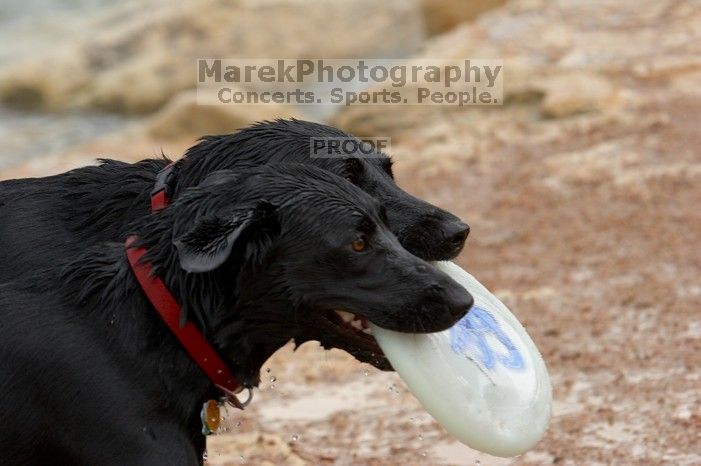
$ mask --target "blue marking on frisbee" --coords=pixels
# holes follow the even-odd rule
[[[497,363],[511,370],[521,370],[526,367],[522,356],[510,338],[502,329],[492,314],[488,311],[478,306],[473,306],[466,316],[450,329],[451,347],[456,354],[466,354],[471,359],[478,361],[487,369],[493,371]],[[492,348],[486,337],[490,334],[500,342],[506,350],[508,354],[503,354]]]

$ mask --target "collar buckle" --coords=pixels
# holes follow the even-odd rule
[[[235,393],[220,385],[215,386],[222,391],[226,395],[220,399],[225,402],[227,402],[234,407],[243,410],[250,404],[253,398],[253,391],[248,387],[244,387],[239,390]],[[241,401],[236,394],[244,390],[244,388],[248,391],[248,395],[245,401]]]
[[[164,208],[169,204],[173,194],[174,188],[173,184],[176,177],[175,162],[171,162],[157,174],[155,183],[151,193],[151,202],[152,212],[156,212]]]

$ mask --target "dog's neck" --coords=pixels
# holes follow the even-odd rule
[[[215,393],[212,385],[197,365],[189,357],[149,303],[132,274],[125,256],[123,244],[108,243],[90,250],[65,267],[60,282],[64,298],[72,312],[90,328],[94,330],[97,338],[106,348],[106,352],[112,355],[115,367],[129,367],[129,371],[120,371],[130,386],[149,394],[155,405],[161,405],[164,411],[175,418],[177,423],[192,430],[197,428],[197,421],[202,404]]]
[[[144,258],[152,264],[153,270],[162,280],[181,306],[184,318],[193,323],[226,362],[239,383],[246,387],[258,386],[261,366],[273,353],[291,339],[290,328],[281,326],[273,317],[281,314],[280,309],[288,306],[283,299],[275,303],[261,300],[268,290],[257,290],[255,272],[250,270],[241,271],[237,259],[230,260],[215,271],[203,273],[187,273],[181,269],[177,251],[168,238],[158,239],[153,236],[143,237],[142,245],[148,250]],[[248,280],[240,281],[238,275],[245,275]]]
[[[200,408],[207,399],[217,398],[221,394],[180,345],[142,292],[127,261],[123,244],[109,243],[96,250],[89,251],[66,267],[62,281],[62,288],[73,309],[81,314],[80,319],[88,319],[114,356],[116,364],[127,363],[129,367],[136,367],[145,391],[159,393],[164,409],[176,417],[180,425],[187,425],[194,437],[198,436]],[[177,260],[175,249],[168,244],[165,248],[152,248],[148,259],[153,261],[154,269],[186,311],[188,317],[200,330],[228,364],[233,374],[242,385],[249,387],[257,386],[261,367],[272,354],[289,340],[289,336],[266,332],[265,325],[258,322],[255,316],[266,311],[251,304],[240,306],[237,291],[223,282],[224,270],[214,274],[187,274],[176,264],[170,262]]]

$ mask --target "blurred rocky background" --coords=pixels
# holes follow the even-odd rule
[[[233,131],[253,121],[285,116],[320,120],[314,109],[287,107],[197,107],[193,91],[195,59],[216,57],[383,58],[504,58],[505,104],[497,107],[371,106],[339,108],[323,120],[361,136],[391,136],[398,182],[409,191],[458,214],[472,225],[472,233],[458,261],[497,293],[526,325],[550,367],[554,389],[554,414],[549,433],[533,451],[508,461],[477,453],[453,441],[420,407],[397,377],[360,364],[338,351],[324,352],[310,343],[295,353],[284,349],[268,363],[256,401],[244,412],[229,412],[223,430],[209,441],[208,464],[302,465],[553,464],[701,464],[701,247],[701,3],[697,0],[242,0],[126,1],[116,6],[105,0],[3,0],[0,14],[0,178],[43,176],[93,162],[99,156],[133,161],[166,153],[175,159],[202,134]]]

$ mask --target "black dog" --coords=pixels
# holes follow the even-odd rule
[[[257,386],[261,364],[286,342],[320,341],[323,346],[340,348],[384,370],[390,367],[372,336],[360,326],[347,323],[349,314],[400,332],[427,332],[445,330],[464,315],[472,304],[472,297],[455,281],[404,249],[387,227],[384,209],[379,202],[348,182],[316,167],[283,164],[255,168],[236,176],[226,172],[214,173],[200,185],[181,193],[173,204],[155,215],[147,214],[130,228],[139,237],[135,245],[148,250],[144,258],[184,308],[188,321],[194,323],[221,355],[234,376],[246,387]],[[203,402],[220,394],[164,324],[139,286],[126,259],[123,243],[106,243],[87,250],[62,269],[58,287],[53,273],[35,275],[29,281],[0,284],[0,456],[3,465],[83,464],[88,465],[198,465],[204,445],[200,412]]]
[[[0,182],[0,281],[56,263],[66,257],[74,256],[90,246],[105,241],[123,240],[127,225],[150,211],[150,195],[158,173],[168,165],[168,160],[149,159],[135,164],[106,160],[99,166],[85,167],[59,175],[38,179],[25,179]],[[331,158],[311,157],[311,138],[353,138],[337,129],[318,124],[294,120],[259,123],[234,135],[206,137],[175,164],[172,170],[171,195],[176,197],[189,186],[196,186],[213,171],[284,162],[312,164],[347,179],[377,199],[386,207],[390,227],[404,247],[414,254],[426,260],[444,260],[456,256],[462,248],[469,231],[468,226],[451,214],[407,194],[393,182],[390,158],[377,154],[372,158],[344,154]]]

